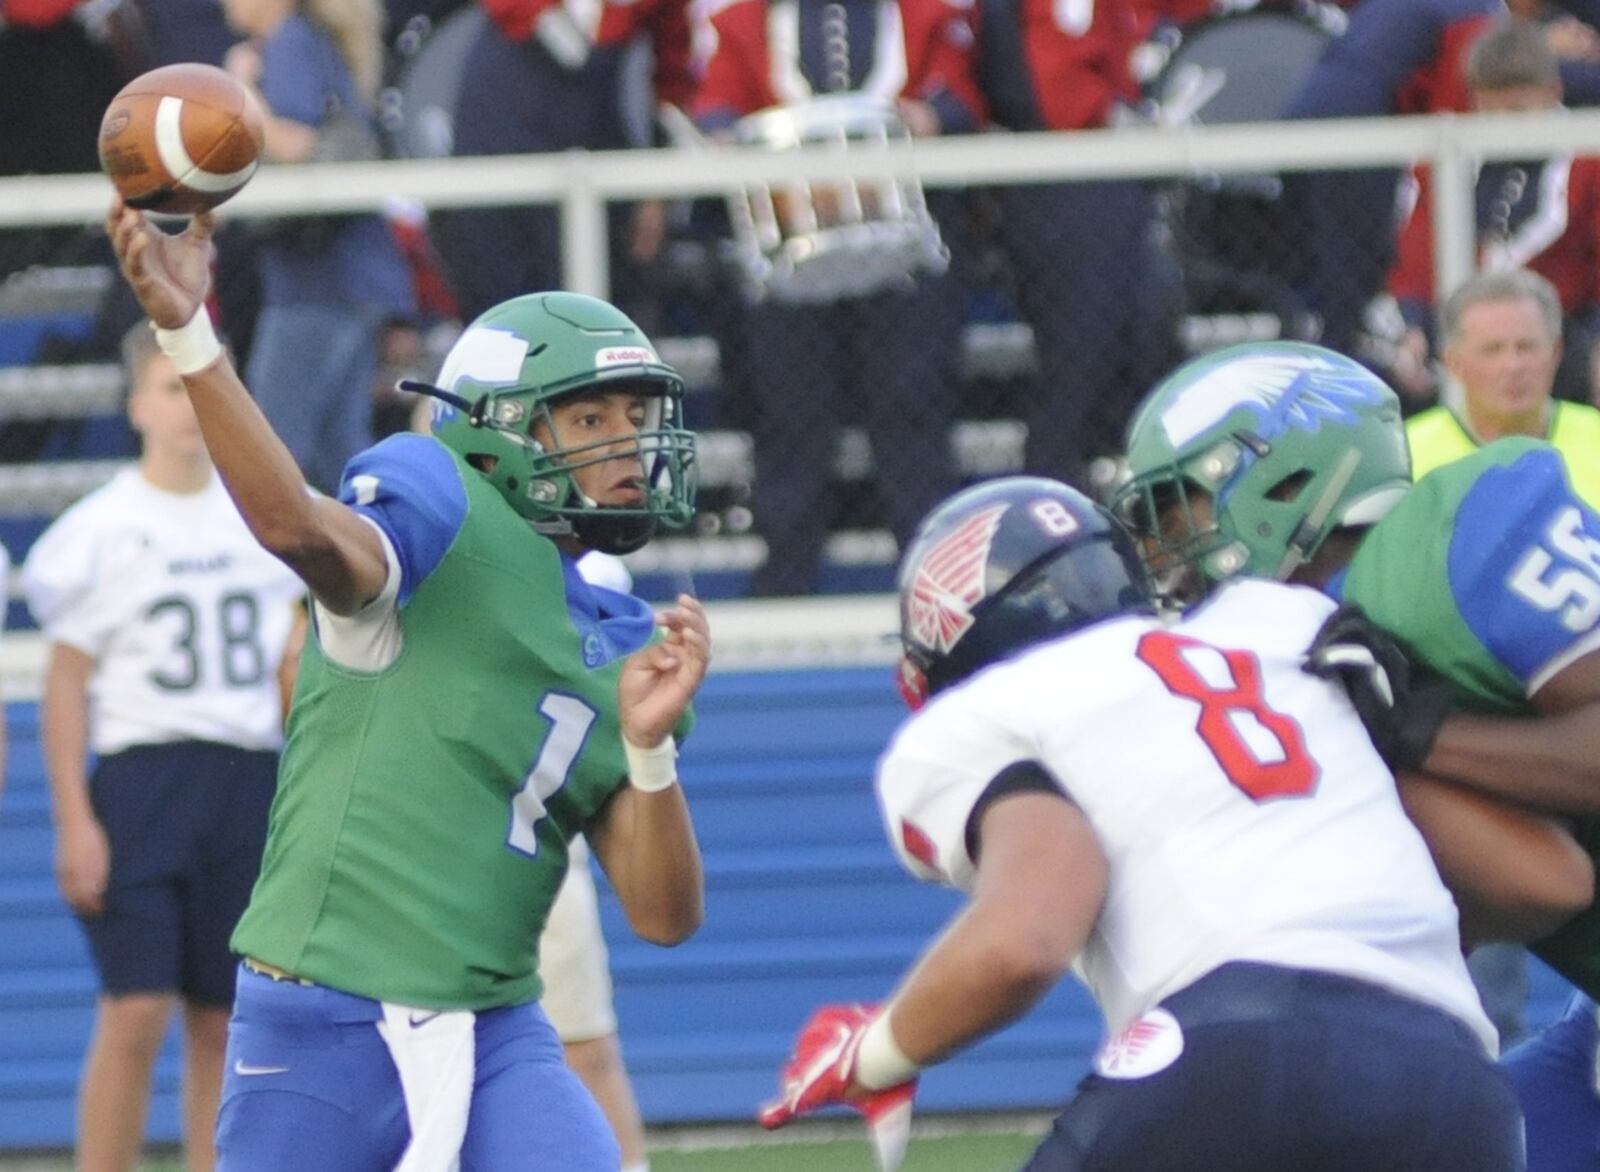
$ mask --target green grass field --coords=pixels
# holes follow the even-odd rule
[[[663,1129],[651,1132],[651,1172],[877,1172],[865,1134],[856,1124],[830,1122],[796,1128],[794,1135],[768,1135],[744,1128]],[[1021,1166],[1038,1142],[1043,1120],[977,1117],[938,1119],[917,1124],[902,1172],[1009,1172]],[[0,1172],[71,1172],[71,1160],[64,1157],[9,1159],[0,1154]],[[178,1153],[168,1150],[153,1155],[142,1164],[139,1172],[185,1172]]]
[[[869,1146],[864,1137],[812,1143],[761,1144],[721,1150],[667,1151],[651,1154],[652,1172],[876,1172]],[[952,1135],[912,1139],[902,1172],[992,1172],[1018,1169],[1037,1144],[1040,1137],[1020,1134],[986,1134],[978,1135]]]

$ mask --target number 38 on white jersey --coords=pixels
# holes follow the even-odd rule
[[[90,685],[92,748],[101,755],[134,745],[197,739],[261,750],[280,747],[282,715],[276,677],[293,620],[292,603],[305,592],[300,579],[256,543],[218,477],[201,493],[178,495],[157,490],[130,467],[66,511],[34,544],[23,567],[23,585],[30,607],[49,640],[79,649],[96,661]]]

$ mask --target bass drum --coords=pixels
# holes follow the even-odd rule
[[[397,156],[408,158],[443,158],[451,156],[458,89],[467,54],[487,23],[488,17],[479,4],[470,4],[445,16],[428,35],[415,37],[416,43],[400,68],[395,86],[390,90],[383,105],[383,121]],[[403,37],[397,51],[403,55],[409,46]]]
[[[1259,330],[1274,317],[1278,336],[1302,336],[1310,327],[1309,311],[1293,277],[1298,247],[1295,218],[1286,204],[1282,179],[1272,174],[1203,174],[1168,184],[1160,201],[1165,238],[1182,275],[1188,311],[1194,317],[1209,319],[1219,341],[1232,340],[1235,329]],[[1146,91],[1159,109],[1158,120],[1167,125],[1223,125],[1278,121],[1283,116],[1342,24],[1342,13],[1323,5],[1296,5],[1287,10],[1259,9],[1226,15],[1190,26]]]
[[[1277,120],[1282,117],[1334,35],[1342,28],[1342,16],[1319,5],[1295,6],[1289,9],[1256,9],[1201,21],[1188,27],[1146,94],[1160,106],[1163,123],[1218,125]]]

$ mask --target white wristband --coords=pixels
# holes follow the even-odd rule
[[[210,366],[223,356],[223,348],[216,335],[208,312],[203,304],[186,324],[172,331],[153,326],[159,347],[174,363],[180,375],[195,374]]]
[[[917,1076],[921,1068],[903,1053],[893,1036],[889,1021],[889,1012],[886,1008],[866,1027],[857,1050],[854,1078],[859,1085],[869,1090],[880,1090],[906,1083]]]
[[[660,792],[677,782],[677,773],[675,761],[677,754],[674,737],[669,735],[653,748],[640,748],[623,736],[629,781],[634,788],[647,792]]]

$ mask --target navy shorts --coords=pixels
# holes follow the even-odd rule
[[[93,808],[107,835],[111,855],[110,874],[102,915],[80,917],[105,994],[176,992],[191,1003],[222,1008],[232,1004],[235,960],[229,952],[229,938],[247,903],[261,863],[269,811],[276,785],[277,755],[200,741],[133,747],[100,759],[88,783]]]
[[[1443,1011],[1351,978],[1266,965],[1237,963],[1223,966],[1160,1005],[1177,1024],[1129,1030],[1124,1052],[1133,1055],[1116,1077],[1089,1074],[1024,1172],[1105,1172],[1227,1169],[1231,1172],[1353,1172],[1518,1172],[1525,1167],[1521,1118],[1510,1082],[1490,1060],[1466,1025]]]

